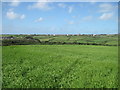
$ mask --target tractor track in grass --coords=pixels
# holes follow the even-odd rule
[[[52,80],[52,82],[53,86],[52,84],[51,88],[59,88],[60,86],[60,84],[58,84],[62,81],[60,80],[72,71],[71,70],[75,67],[78,62],[79,59],[76,59],[73,63],[68,66],[68,67],[62,72],[63,73],[58,76],[53,77]],[[54,80],[54,83],[53,82]]]
[[[84,56],[82,57],[77,59],[66,68],[61,74],[57,76],[51,77],[52,81],[51,79],[51,84],[50,88],[60,88],[61,86],[61,84],[60,84],[62,80],[62,78],[66,77],[69,73],[70,74],[77,65],[78,64],[79,64],[79,60],[81,61],[80,64],[81,63],[85,64],[80,67],[83,68],[84,67],[86,63],[82,61],[79,59],[83,58],[81,59],[86,58],[88,58]]]

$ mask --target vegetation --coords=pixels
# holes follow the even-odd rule
[[[120,43],[118,44],[118,35],[65,35],[2,35],[2,38],[0,38],[0,45],[2,40],[2,59],[3,81],[3,88],[117,88],[118,86],[118,49],[117,45],[119,45],[120,45]]]
[[[2,45],[4,46],[13,45],[28,45],[33,44],[31,45],[36,44],[40,43],[40,41],[39,40],[31,39],[6,39],[2,41]]]
[[[3,58],[2,62],[3,68],[3,88],[117,88],[118,86],[118,61],[117,47],[115,46],[109,47],[111,46],[97,46],[87,45],[89,46],[83,45],[17,45],[15,46],[3,46],[3,52],[2,58]]]
[[[87,45],[97,45],[112,46],[117,46],[118,42],[118,35],[94,35],[96,36],[90,35],[73,35],[75,36],[71,35],[55,35],[57,36],[51,35],[3,35],[2,38],[3,36],[3,41],[2,39],[3,45],[26,45],[31,44],[29,45],[34,44],[32,45],[36,44],[41,45],[42,43],[42,45],[46,44],[47,45],[60,44],[58,45],[67,44],[72,44]],[[7,39],[5,38],[6,36],[7,38]]]

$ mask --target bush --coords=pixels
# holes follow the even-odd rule
[[[32,39],[4,39],[6,40],[2,40],[2,44],[3,46],[14,45],[28,45],[31,44],[29,45],[34,44],[39,44],[40,42],[40,41]]]

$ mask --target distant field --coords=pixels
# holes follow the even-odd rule
[[[118,86],[118,72],[117,74],[118,68],[118,57],[117,50],[118,50],[116,46],[96,46],[88,45],[90,46],[82,45],[20,45],[22,46],[19,45],[15,46],[3,46],[2,50],[3,50],[2,54],[3,61],[2,59],[3,65],[3,88],[103,88],[101,87],[108,88],[117,88]],[[73,38],[77,40],[77,36]],[[71,41],[74,39],[70,39]]]
[[[89,43],[104,44],[113,45],[117,45],[118,39],[117,35],[102,35],[94,36],[86,35],[82,35],[80,36],[37,36],[33,37],[36,38],[42,41],[42,40],[46,41],[55,42],[64,42],[68,43],[69,42],[74,43],[72,42],[81,43]]]
[[[110,34],[112,35],[94,35],[96,36],[90,35],[67,35],[69,36],[65,35],[55,35],[57,36],[51,35],[4,35],[1,37],[5,38],[3,37],[8,37],[8,39],[4,39],[3,40],[3,45],[24,45],[28,44],[26,45],[34,44],[32,45],[37,44],[37,45],[44,44],[48,44],[46,45],[53,44],[73,44],[88,45],[95,45],[114,46],[118,45],[118,35]],[[9,39],[9,38],[13,37],[14,37],[13,39]]]

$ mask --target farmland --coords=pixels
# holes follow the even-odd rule
[[[110,46],[117,46],[118,44],[118,35],[116,34],[106,35],[107,34],[103,35],[94,35],[96,36],[92,35],[2,35],[3,38],[2,43],[3,41],[3,45],[32,45],[30,44],[35,45],[35,44],[38,45],[49,45],[53,44],[51,45],[58,44],[56,45],[71,44],[86,45],[95,45]]]
[[[118,35],[98,35],[94,36],[90,35],[81,35],[77,36],[77,35],[72,36],[72,35],[67,36],[63,35],[59,35],[61,36],[46,36],[48,37],[44,36],[34,36],[34,38],[36,38],[42,41],[42,40],[45,41],[54,42],[58,42],[73,43],[87,43],[92,44],[90,43],[101,44],[116,45],[117,45],[117,39],[118,41],[117,36]]]
[[[117,46],[105,46],[85,45],[16,45],[12,46],[3,46],[2,49],[2,55],[3,61],[2,59],[3,73],[3,88],[117,88],[118,86],[118,50]],[[44,37],[37,36],[33,38],[44,38]],[[68,41],[68,38],[64,38],[64,40]],[[47,38],[43,39],[47,41]],[[74,38],[71,38],[71,42],[72,40]],[[76,38],[75,36],[74,39]]]

